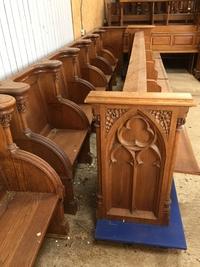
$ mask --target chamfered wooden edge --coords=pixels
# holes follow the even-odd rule
[[[83,39],[98,39],[100,35],[95,33],[90,33],[92,34],[88,34],[83,37]]]
[[[6,80],[1,82],[0,83],[0,94],[10,94],[16,96],[21,95],[25,93],[29,90],[30,86],[28,84],[21,82],[15,82],[11,80]]]
[[[90,46],[92,42],[90,39],[82,39],[80,40],[79,40],[75,42],[75,46],[82,47],[86,46]]]
[[[47,59],[40,61],[33,65],[32,67],[33,69],[48,68],[57,68],[61,66],[62,64],[62,62],[58,60],[50,60]]]
[[[161,106],[165,105],[172,106],[180,106],[185,107],[183,106],[191,107],[196,106],[196,104],[190,93],[168,93],[152,92],[154,93],[148,92],[111,92],[95,91],[91,91],[88,95],[85,100],[85,103],[94,104],[109,104],[132,105],[148,105],[146,106],[153,105],[157,105]]]

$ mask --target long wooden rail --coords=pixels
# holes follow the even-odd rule
[[[139,31],[135,33],[135,39],[134,37],[133,45],[128,68],[124,85],[123,90],[124,91],[147,91],[147,76],[146,63],[145,44],[144,37],[144,33],[143,31]],[[137,53],[134,52],[137,51]]]

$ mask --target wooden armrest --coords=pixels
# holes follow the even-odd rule
[[[76,103],[81,104],[79,103],[84,103],[84,101],[86,97],[90,91],[95,90],[95,88],[92,84],[85,80],[80,78],[76,77],[76,79],[72,81],[68,82],[69,89],[68,90],[69,95],[69,99]]]
[[[90,127],[87,117],[81,109],[77,104],[67,99],[65,99],[60,96],[58,98],[58,102],[49,104],[49,109],[51,124],[54,128],[65,129],[76,129],[78,130],[89,129]]]
[[[106,59],[100,56],[95,57],[97,58],[91,60],[92,65],[96,66],[98,68],[106,75],[112,75],[113,72],[112,67]]]
[[[18,145],[21,146],[21,142],[22,144],[24,149],[31,152],[40,157],[50,164],[50,166],[54,166],[54,167],[56,171],[59,175],[66,176],[66,179],[72,179],[72,167],[68,157],[56,144],[49,139],[44,136],[40,135],[42,134],[37,134],[30,131],[30,132],[26,133],[27,140],[16,140]]]
[[[3,94],[9,94],[16,97],[25,94],[29,90],[30,86],[28,84],[20,82],[15,82],[11,80],[6,80],[1,82],[0,83],[0,93]]]
[[[91,65],[87,65],[86,69],[85,67],[84,70],[84,74],[85,74],[83,78],[86,79],[96,87],[107,87],[107,85],[108,85],[106,76],[100,69],[95,66]]]
[[[111,65],[116,67],[118,60],[119,59],[115,58],[115,56],[107,49],[103,48],[101,51],[101,55],[107,59],[110,63]]]
[[[175,165],[174,171],[176,172],[192,174],[200,174],[200,169],[195,157],[194,154],[192,147],[187,131],[185,127],[183,127],[180,132],[180,134],[177,146],[177,151]]]

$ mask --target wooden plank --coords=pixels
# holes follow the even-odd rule
[[[200,174],[200,169],[195,157],[191,143],[185,127],[181,130],[177,146],[177,152],[174,171],[176,172],[192,174]]]
[[[96,104],[121,104],[126,105],[124,104],[131,105],[152,105],[154,106],[158,104],[159,105],[176,106],[185,106],[189,107],[196,106],[191,94],[189,93],[163,93],[153,92],[155,93],[149,92],[144,93],[140,92],[113,92],[91,91],[88,95],[85,101],[85,103]]]
[[[143,31],[139,31],[135,33],[130,59],[125,81],[123,89],[123,91],[130,91],[134,92],[139,91],[147,91],[147,76],[146,63],[145,44],[144,33]]]
[[[67,155],[72,165],[74,164],[78,156],[86,136],[88,131],[86,130],[72,130],[68,129],[66,130],[54,129],[49,133],[48,138],[49,138],[59,146]]]
[[[47,193],[37,193],[17,192],[19,193],[12,192],[8,192],[7,197],[7,207],[4,213],[0,219],[0,241],[1,239],[0,248],[0,265],[12,267],[17,266],[33,266],[34,261],[48,227],[51,218],[58,201],[58,196],[53,194]]]

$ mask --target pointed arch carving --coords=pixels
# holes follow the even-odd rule
[[[164,168],[166,155],[166,147],[164,138],[162,134],[151,118],[148,113],[137,110],[136,111],[121,116],[116,125],[113,126],[107,146],[108,151],[107,152],[110,158],[109,167],[108,166],[110,181],[110,188],[108,189],[112,196],[111,200],[110,207],[115,209],[119,208],[129,210],[131,216],[135,216],[138,211],[144,211],[151,216],[156,216],[157,211],[158,199]],[[143,188],[142,192],[138,188]]]

